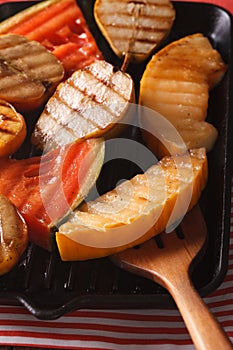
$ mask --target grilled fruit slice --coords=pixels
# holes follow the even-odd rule
[[[94,201],[84,204],[61,226],[56,234],[56,241],[62,260],[82,260],[106,256],[115,253],[144,242],[167,228],[167,232],[174,228],[176,223],[181,220],[185,213],[193,207],[198,200],[207,180],[207,161],[205,149],[197,149],[178,156],[166,157],[143,174],[121,184],[114,190],[105,194]]]
[[[77,207],[87,194],[96,181],[103,163],[104,155],[104,142],[100,139],[94,139],[58,148],[54,151],[48,152],[46,155],[20,160],[1,158],[0,163],[1,170],[0,175],[0,192],[9,198],[16,206],[28,225],[29,237],[31,241],[44,248],[51,250],[52,246],[52,233],[54,226],[72,210]]]
[[[120,132],[122,128],[126,126],[126,122],[133,116],[130,113],[130,102],[133,102],[134,96],[134,86],[132,78],[127,74],[120,71],[115,71],[112,65],[103,60],[95,62],[81,70],[76,71],[67,81],[60,84],[54,94],[48,102],[36,125],[35,129],[32,135],[32,143],[42,149],[50,150],[62,145],[81,139],[87,139],[91,137],[111,136],[111,134]]]
[[[132,1],[124,0],[119,1],[117,0],[96,0],[94,8],[94,13],[96,21],[107,40],[115,53],[120,57],[127,55],[133,60],[140,61],[144,60],[160,43],[165,38],[172,27],[175,16],[175,11],[170,0],[159,0],[142,1],[136,0]]]
[[[1,240],[0,247],[0,275],[4,274],[10,271],[17,263],[27,246],[28,242],[28,233],[26,224],[14,205],[4,196],[0,194],[0,236]]]
[[[102,55],[98,48],[81,11],[75,0],[50,0],[43,1],[24,10],[19,12],[13,16],[0,23],[0,34],[12,33],[24,35],[29,39],[38,41],[56,56],[62,63],[65,70],[65,74],[66,78],[71,75],[74,71],[83,67],[102,57]]]
[[[7,34],[5,35],[0,35],[0,98],[10,103],[20,111],[31,110],[39,106],[48,99],[55,89],[57,85],[63,78],[64,74],[64,70],[61,64],[54,55],[49,52],[40,44],[38,42],[29,40],[21,35],[11,34]]]
[[[20,147],[24,140],[26,136],[26,124],[24,119],[22,115],[20,114],[8,103],[6,101],[0,100],[0,157],[3,157],[11,155]]]
[[[204,147],[209,151],[213,146],[217,137],[217,130],[205,121],[207,114],[209,93],[209,89],[213,88],[222,78],[227,68],[220,55],[212,46],[208,38],[198,33],[183,38],[170,44],[156,54],[154,56],[148,64],[141,80],[140,93],[140,104],[148,107],[160,113],[176,128],[184,142],[188,148],[200,147]],[[167,150],[153,138],[153,124],[156,128],[156,122],[147,117],[146,113],[142,113],[140,120],[142,129],[150,131],[151,135],[145,134],[145,141],[150,148],[160,156]],[[171,139],[166,142],[169,153],[175,153],[180,151],[180,145]]]

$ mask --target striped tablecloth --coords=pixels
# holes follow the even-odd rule
[[[145,349],[174,350],[182,349],[187,350],[194,349],[191,340],[180,315],[176,309],[168,310],[153,309],[149,310],[80,310],[64,316],[54,321],[40,321],[33,317],[24,307],[16,306],[0,306],[0,345],[16,345],[72,349],[106,349],[116,350],[129,349],[138,350]],[[229,258],[229,267],[227,275],[219,288],[209,296],[203,299],[217,318],[233,342],[233,180],[232,183],[231,217],[231,232]],[[224,7],[233,13],[233,0],[202,0],[202,2],[213,3]],[[0,0],[0,3],[5,2]]]

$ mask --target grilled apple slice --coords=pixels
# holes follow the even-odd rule
[[[127,55],[133,60],[138,61],[143,61],[160,43],[167,35],[172,27],[175,16],[175,11],[170,0],[157,1],[159,0],[142,1],[136,0],[132,1],[124,0],[117,1],[107,0],[96,0],[94,8],[94,13],[95,19],[103,34],[105,36],[114,52],[120,57]]]
[[[197,149],[178,156],[166,157],[143,174],[135,176],[132,180],[123,182],[114,190],[107,193],[93,201],[82,205],[79,210],[75,211],[69,220],[60,226],[59,230],[56,234],[56,241],[62,260],[82,260],[107,256],[141,243],[149,239],[164,230],[171,231],[187,212],[196,204],[207,181],[207,159],[205,149]]]
[[[134,102],[134,86],[132,78],[127,74],[119,70],[115,71],[113,66],[102,59],[93,63],[83,69],[77,71],[66,81],[60,84],[54,94],[48,102],[37,123],[34,131],[32,135],[32,143],[42,149],[50,150],[62,145],[64,145],[80,139],[87,139],[91,137],[109,137],[113,134],[119,133],[133,115],[130,112],[130,102]]]
[[[29,40],[23,36],[14,34],[6,34],[4,35],[0,35],[0,98],[10,103],[20,111],[31,110],[42,105],[54,91],[58,83],[63,79],[64,73],[63,67],[56,57],[48,51],[40,44],[38,42]]]
[[[26,136],[26,124],[24,119],[22,115],[20,114],[8,103],[6,101],[0,100],[0,157],[3,157],[11,155],[20,147],[24,140]]]
[[[27,246],[28,242],[28,233],[27,226],[25,222],[19,213],[14,205],[4,196],[0,193],[0,236],[1,240],[0,247],[0,275],[4,274],[10,271],[17,263],[20,257],[23,253]]]
[[[140,93],[140,104],[156,111],[166,118],[175,127],[188,148],[203,147],[210,151],[214,144],[217,137],[217,130],[205,121],[207,115],[209,92],[222,78],[227,68],[220,55],[212,46],[208,38],[198,33],[183,38],[170,44],[153,56],[148,64],[141,80]],[[140,121],[147,145],[155,152],[159,152],[158,156],[162,156],[166,148],[168,148],[169,153],[175,153],[180,150],[180,145],[171,139],[169,141],[166,136],[164,141],[169,147],[165,147],[157,142],[153,135],[157,127],[156,120],[153,121],[147,114],[142,112],[140,117]],[[150,136],[146,131],[151,132]]]

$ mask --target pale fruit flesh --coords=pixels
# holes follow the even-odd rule
[[[138,62],[145,60],[150,54],[163,40],[171,30],[175,17],[175,12],[171,0],[165,0],[161,1],[153,0],[149,2],[144,2],[135,0],[130,2],[123,0],[119,1],[105,0],[96,0],[94,8],[94,13],[96,21],[113,50],[119,57],[130,56],[130,60]]]
[[[34,131],[32,135],[32,141],[37,147],[47,151],[72,142],[87,139],[94,137],[111,137],[121,132],[132,117],[130,110],[130,105],[134,100],[134,84],[132,79],[129,75],[118,70],[116,72],[112,65],[103,60],[94,62],[93,64],[77,71],[66,81],[60,84],[54,94],[46,105],[37,123]]]
[[[140,104],[149,108],[159,113],[164,117],[176,128],[188,149],[199,147],[205,147],[209,152],[213,147],[217,138],[218,133],[214,126],[207,123],[206,121],[209,99],[209,90],[219,83],[226,71],[227,67],[218,51],[213,48],[208,38],[198,33],[180,39],[170,44],[153,56],[147,66],[140,83]],[[179,152],[180,145],[176,145],[174,141],[170,139],[170,152],[155,138],[145,131],[150,130],[153,135],[152,122],[145,112],[140,115],[140,123],[146,144],[160,157],[166,154]]]
[[[181,155],[172,157],[166,157],[161,161],[147,170],[144,174],[138,175],[129,181],[125,181],[114,190],[107,193],[93,201],[82,205],[65,223],[61,225],[56,235],[56,240],[59,252],[63,260],[82,260],[96,258],[110,255],[143,242],[147,240],[166,229],[169,231],[197,202],[207,181],[207,160],[205,149],[196,149]]]

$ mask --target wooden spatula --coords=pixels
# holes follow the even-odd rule
[[[201,211],[197,205],[192,211],[187,214],[180,225],[180,230],[170,233],[162,233],[159,238],[160,244],[154,238],[136,248],[132,248],[117,254],[111,257],[112,261],[117,265],[129,271],[153,280],[167,289],[173,298],[183,318],[194,344],[198,350],[217,350],[221,349],[228,350],[233,349],[233,347],[220,325],[211,313],[194,288],[190,280],[189,272],[191,264],[200,252],[204,250],[207,237],[207,229]]]

